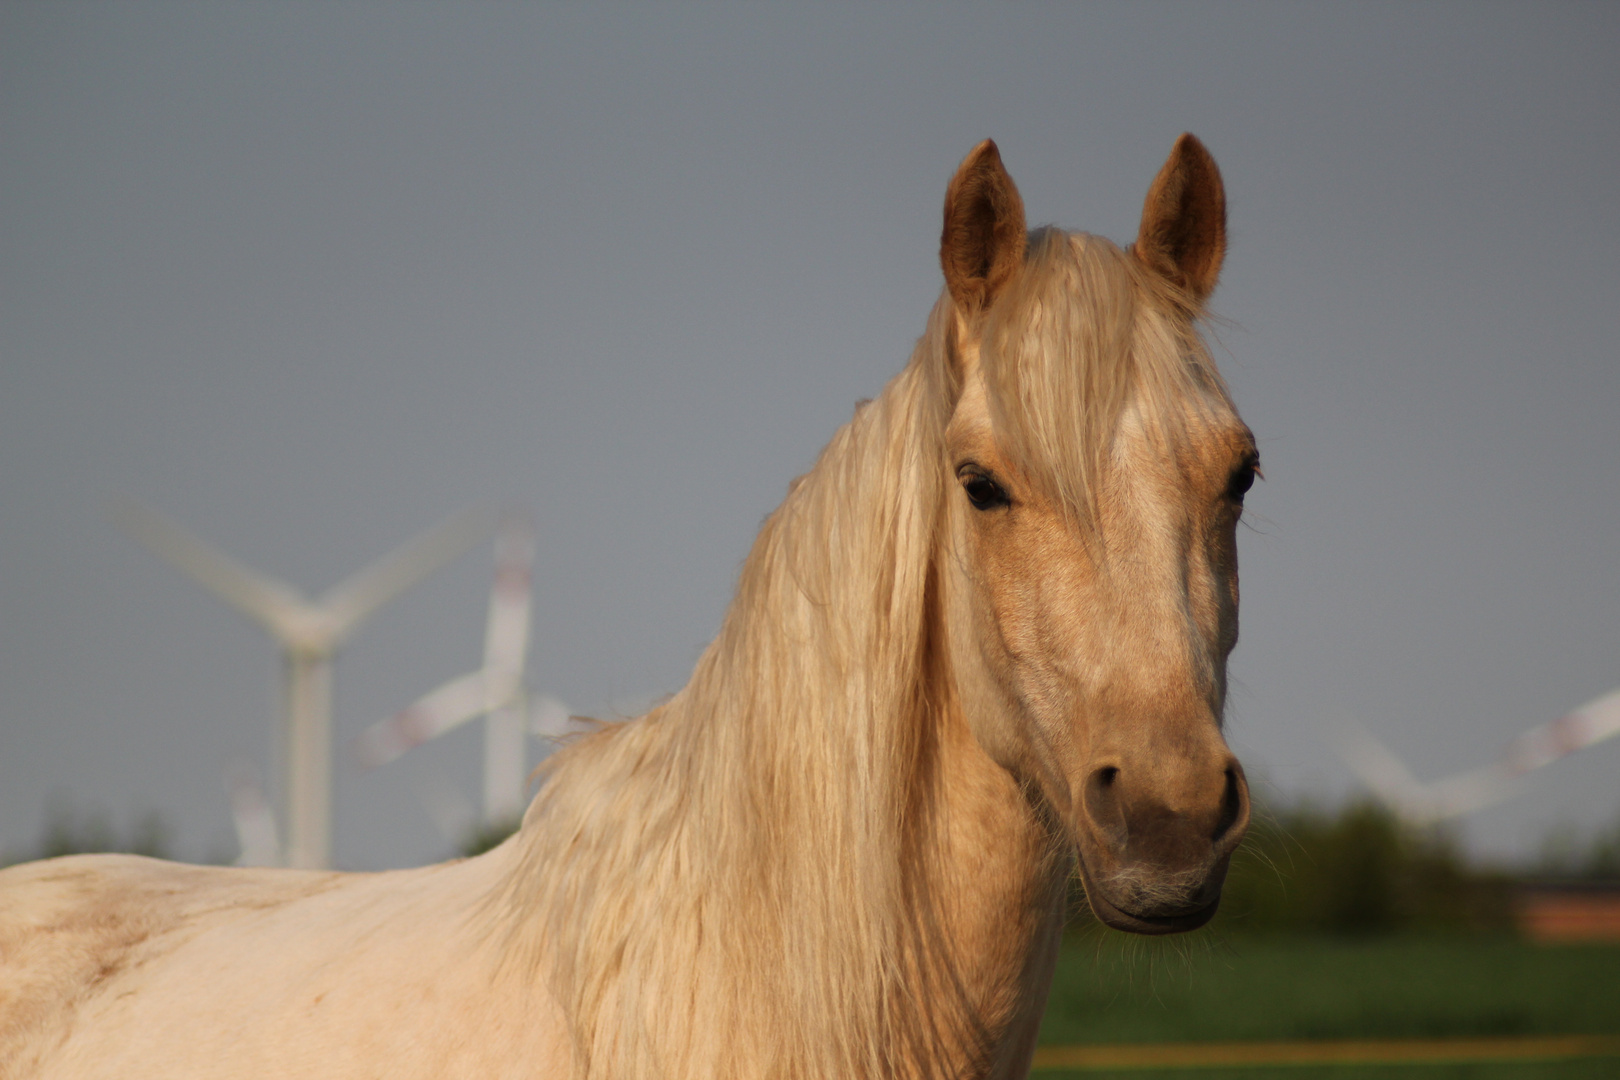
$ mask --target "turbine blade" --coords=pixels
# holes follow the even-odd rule
[[[1492,766],[1436,780],[1430,785],[1432,817],[1435,821],[1464,816],[1509,798],[1519,793],[1521,786],[1499,766]]]
[[[1556,720],[1525,732],[1510,743],[1500,760],[1501,767],[1509,776],[1519,776],[1620,733],[1620,689],[1586,703]]]
[[[1446,777],[1426,785],[1419,783],[1399,760],[1357,723],[1328,738],[1352,770],[1385,802],[1406,818],[1423,824],[1463,816],[1518,794],[1525,774],[1620,733],[1620,689],[1592,700],[1552,722],[1530,729],[1513,740],[1496,762],[1486,767]]]
[[[490,596],[485,645],[485,670],[511,687],[508,696],[516,698],[520,691],[529,643],[532,606],[532,571],[535,548],[533,530],[526,521],[513,517],[506,520],[496,538],[496,575]]]
[[[1620,690],[1614,690],[1579,707],[1572,715],[1579,716],[1582,727],[1580,737],[1584,741],[1576,748],[1584,748],[1597,742],[1620,734]]]
[[[299,639],[301,630],[311,623],[312,605],[294,589],[242,564],[158,512],[131,500],[119,500],[112,509],[115,522],[129,535],[189,575],[285,642]]]
[[[374,768],[395,760],[409,750],[484,714],[490,707],[490,692],[486,673],[479,671],[455,679],[439,687],[392,717],[371,725],[353,743],[353,757],[362,768]]]
[[[489,535],[495,524],[494,515],[487,509],[473,508],[455,515],[406,542],[370,566],[356,573],[327,592],[319,602],[338,640],[345,639],[364,618],[383,604],[419,581],[472,544]]]
[[[1401,760],[1360,723],[1348,716],[1339,728],[1325,730],[1324,735],[1341,759],[1372,793],[1400,816],[1412,821],[1426,821],[1432,818],[1432,797]]]
[[[278,835],[274,816],[251,768],[243,764],[228,769],[226,781],[231,801],[233,822],[240,849],[237,866],[279,866],[282,862]]]

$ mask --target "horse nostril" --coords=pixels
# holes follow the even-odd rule
[[[1127,842],[1128,831],[1116,784],[1120,769],[1112,765],[1101,767],[1093,771],[1087,780],[1084,793],[1084,804],[1087,815],[1103,841],[1117,850],[1123,850]]]
[[[1244,804],[1244,794],[1235,768],[1229,767],[1225,771],[1225,785],[1222,797],[1220,813],[1211,839],[1218,843],[1243,816]]]

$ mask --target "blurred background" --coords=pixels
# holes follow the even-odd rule
[[[259,571],[317,595],[432,523],[469,504],[524,509],[537,526],[529,684],[583,714],[622,716],[679,687],[718,623],[758,524],[852,409],[901,368],[941,285],[936,258],[942,192],[958,161],[982,137],[996,138],[1031,217],[1131,241],[1147,186],[1181,131],[1198,133],[1223,167],[1231,244],[1213,327],[1219,360],[1265,460],[1242,535],[1243,632],[1232,663],[1231,740],[1294,843],[1349,828],[1351,849],[1419,866],[1435,842],[1457,866],[1597,865],[1620,819],[1620,739],[1533,773],[1522,792],[1407,850],[1347,801],[1360,789],[1322,734],[1358,720],[1424,780],[1487,764],[1516,735],[1620,685],[1620,379],[1613,314],[1620,273],[1620,8],[1603,4],[911,6],[178,5],[0,4],[0,852],[13,859],[78,845],[144,847],[193,861],[236,858],[226,771],[244,761],[274,785],[279,652],[265,632],[119,531],[109,510],[123,497],[155,508]],[[376,612],[336,661],[337,744],[480,663],[492,563],[484,543]],[[378,771],[335,770],[335,863],[353,870],[445,858],[458,846],[432,819],[433,791],[479,799],[481,730],[470,724]],[[1345,919],[1433,921],[1417,890],[1393,886]],[[1501,917],[1488,885],[1457,922]],[[1277,911],[1256,885],[1244,911]]]

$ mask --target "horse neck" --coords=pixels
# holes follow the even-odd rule
[[[591,1072],[637,1075],[962,1075],[962,1062],[986,1059],[1022,998],[1031,943],[1050,920],[1050,874],[1038,825],[1013,781],[989,764],[956,714],[944,667],[932,568],[940,554],[939,416],[922,365],[915,362],[846,426],[765,525],[744,567],[737,597],[685,690],[645,718],[604,730],[561,753],[524,824],[522,864],[506,893],[534,958],[549,967],[553,991],[574,1025]]]
[[[918,830],[921,898],[911,906],[917,921],[916,944],[928,960],[911,973],[909,990],[936,1011],[953,1013],[957,1019],[944,1039],[950,1057],[969,1066],[957,1069],[959,1075],[1023,1076],[1027,1071],[1051,979],[1066,914],[1067,886],[1073,863],[1072,848],[1034,785],[1021,782],[986,754],[945,682],[946,694],[933,724],[938,741],[927,783],[937,791]]]

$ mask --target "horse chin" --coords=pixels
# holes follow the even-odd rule
[[[1209,902],[1201,907],[1168,915],[1158,914],[1137,914],[1115,905],[1093,879],[1082,856],[1077,862],[1088,902],[1095,916],[1109,928],[1135,934],[1153,936],[1166,935],[1196,930],[1207,924],[1217,912],[1220,901],[1219,889]]]

